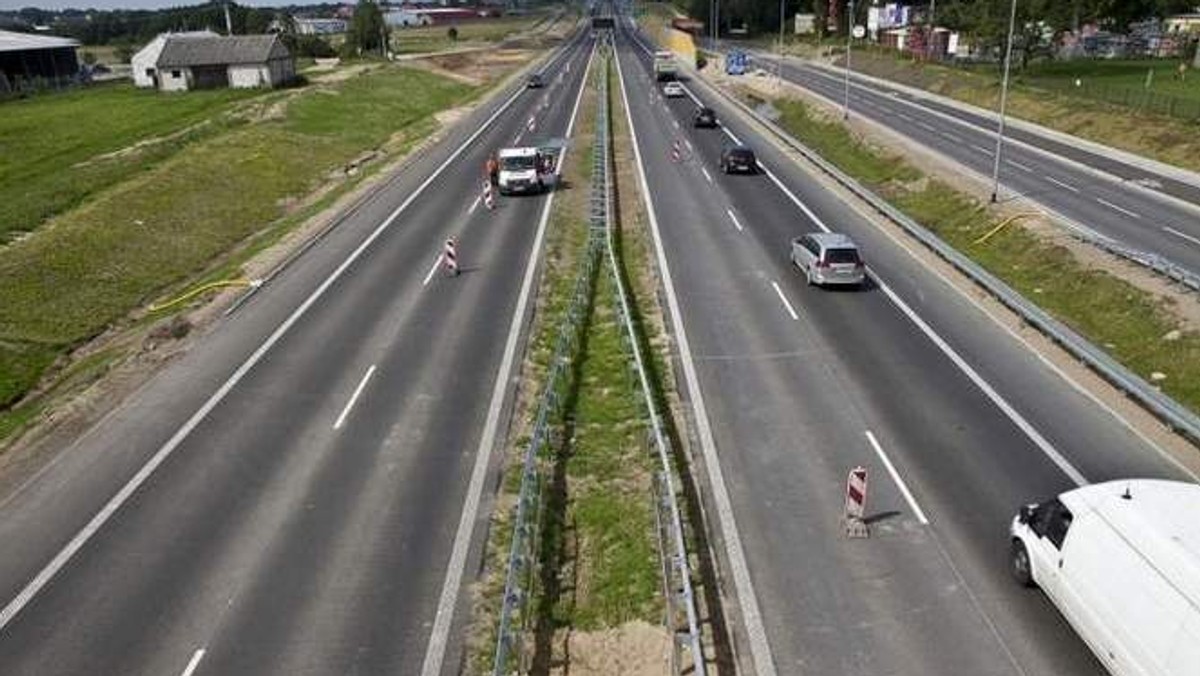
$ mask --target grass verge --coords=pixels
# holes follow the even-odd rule
[[[480,90],[419,70],[384,66],[346,80],[310,88],[287,97],[267,96],[256,99],[246,121],[201,142],[188,144],[166,160],[94,195],[86,204],[56,218],[31,235],[0,250],[0,287],[5,288],[5,301],[0,308],[0,433],[20,427],[14,421],[28,419],[27,403],[13,407],[40,380],[56,359],[111,327],[129,320],[130,312],[187,281],[207,273],[240,246],[257,243],[259,247],[306,209],[302,199],[317,187],[350,183],[341,169],[368,151],[382,156],[403,152],[435,129],[433,113],[466,102]]]
[[[803,102],[778,98],[771,103],[781,111],[780,123],[786,130],[979,264],[1097,345],[1102,346],[1120,362],[1150,382],[1156,382],[1155,373],[1166,377],[1156,383],[1168,394],[1195,411],[1200,411],[1200,333],[1183,330],[1167,303],[1109,273],[1083,265],[1067,248],[1049,243],[1019,226],[1010,226],[983,242],[978,241],[1004,218],[974,198],[936,180],[929,179],[899,157],[870,148],[838,122],[824,120],[814,115]]]

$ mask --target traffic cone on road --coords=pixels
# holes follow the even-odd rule
[[[457,277],[460,273],[457,257],[457,238],[452,236],[446,240],[443,255],[443,265],[448,274]]]
[[[487,180],[484,184],[483,196],[483,202],[485,206],[489,211],[495,209],[495,201],[491,182]]]
[[[673,163],[679,163],[681,160],[681,152],[680,143],[677,138],[672,144],[671,155],[671,159]]]

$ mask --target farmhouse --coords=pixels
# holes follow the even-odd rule
[[[274,87],[288,83],[295,78],[295,61],[277,34],[181,39],[167,38],[157,62],[158,88],[163,91],[182,91],[191,89],[228,87],[239,88]]]
[[[189,32],[167,33],[160,34],[144,47],[131,57],[132,74],[135,86],[146,88],[159,87],[158,68],[158,60],[168,39],[210,38],[218,37],[218,34],[208,30]]]
[[[0,93],[12,90],[47,84],[55,86],[73,81],[80,71],[75,49],[80,45],[76,40],[43,35],[34,35],[0,30]]]

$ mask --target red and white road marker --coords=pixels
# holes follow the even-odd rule
[[[495,200],[492,188],[492,184],[490,180],[489,181],[485,181],[483,195],[483,202],[485,206],[489,211],[494,210],[495,206]]]
[[[529,133],[533,133],[536,128],[536,118],[533,116],[531,116],[528,121],[526,127]]]
[[[865,509],[867,496],[868,478],[868,470],[861,466],[857,466],[849,472],[846,487],[845,518],[846,533],[849,538],[865,538],[869,536],[868,528],[865,522]]]
[[[453,276],[458,276],[460,271],[457,259],[457,238],[452,236],[447,239],[445,244],[442,258],[443,266],[447,273]]]
[[[677,139],[672,143],[671,154],[671,161],[674,163],[679,163],[682,157],[679,139]]]

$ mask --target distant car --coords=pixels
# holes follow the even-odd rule
[[[727,174],[736,172],[753,174],[757,172],[757,162],[755,154],[749,147],[742,145],[734,145],[723,148],[720,158],[720,168],[723,173]]]
[[[683,97],[685,96],[685,92],[681,83],[674,81],[670,81],[665,84],[662,91],[664,96],[672,98]]]
[[[711,108],[705,107],[698,107],[693,114],[693,126],[698,128],[701,127],[707,127],[711,128],[717,126],[717,118],[715,113]]]
[[[791,241],[791,260],[806,276],[807,283],[811,285],[846,285],[861,286],[866,282],[865,264],[858,247],[850,237],[844,234],[819,232],[806,234]]]
[[[544,87],[544,79],[540,73],[534,73],[528,76],[527,87],[532,89]]]

